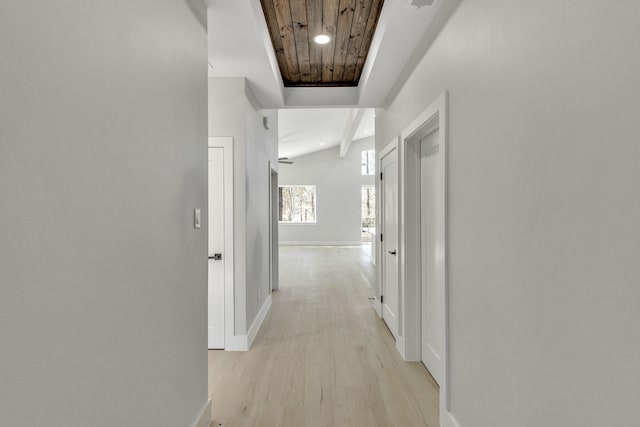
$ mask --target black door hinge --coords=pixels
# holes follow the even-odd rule
[[[384,299],[383,295],[381,295],[380,298],[381,304],[382,304]]]
[[[383,239],[383,235],[381,232],[380,236],[380,240],[382,243]]]
[[[383,180],[383,174],[384,173],[380,172],[380,180]]]

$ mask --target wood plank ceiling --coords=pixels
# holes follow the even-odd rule
[[[357,86],[363,69],[382,8],[384,0],[261,0],[263,10],[285,87],[314,87]],[[324,33],[330,37],[330,43],[321,45],[314,42],[313,37]]]

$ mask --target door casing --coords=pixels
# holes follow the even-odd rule
[[[277,165],[272,162],[269,162],[269,194],[270,196],[269,209],[270,237],[269,235],[270,253],[269,273],[270,281],[270,291],[277,291],[279,286],[279,260],[278,213],[278,170]]]
[[[440,422],[442,426],[455,425],[455,421],[450,412],[449,315],[449,293],[448,194],[448,93],[444,92],[409,124],[400,135],[400,186],[401,190],[400,201],[401,218],[400,223],[400,243],[402,256],[400,260],[401,318],[403,334],[403,339],[397,341],[397,347],[404,359],[416,361],[421,360],[421,233],[415,232],[421,228],[420,206],[421,196],[420,141],[426,136],[438,129],[439,135],[440,153],[438,157],[439,165],[443,173],[442,190],[444,195],[441,209],[444,220],[441,225],[442,243],[442,256],[438,258],[443,271],[442,278],[444,290],[444,326],[443,372],[440,388]]]

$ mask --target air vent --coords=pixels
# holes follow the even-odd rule
[[[409,0],[407,4],[407,6],[411,6],[419,8],[426,6],[432,6],[435,0]]]

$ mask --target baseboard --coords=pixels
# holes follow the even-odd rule
[[[378,316],[378,317],[382,318],[382,307],[379,299],[377,298],[376,297],[373,301],[373,307]]]
[[[225,351],[248,351],[249,349],[247,335],[236,335],[229,337],[225,337]]]
[[[271,307],[272,303],[272,296],[273,295],[269,294],[266,299],[262,307],[250,327],[248,332],[247,339],[247,345],[248,349],[250,349],[256,336],[266,317]]]
[[[199,415],[198,420],[192,427],[210,427],[212,420],[212,404],[211,399],[209,399]]]
[[[287,246],[361,246],[363,242],[359,241],[280,241],[278,245]]]
[[[225,338],[225,351],[248,351],[253,343],[258,332],[272,305],[272,296],[268,295],[259,312],[250,327],[247,335],[235,335],[229,338],[230,339]]]
[[[396,348],[405,362],[407,360],[405,356],[405,341],[404,336],[399,335],[396,340]]]
[[[440,420],[445,422],[441,424],[441,427],[460,427],[459,423],[458,423],[450,412],[445,412],[443,415],[444,420]]]

